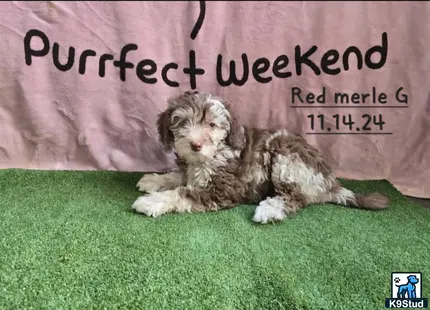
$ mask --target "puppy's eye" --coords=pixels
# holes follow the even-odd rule
[[[185,127],[189,125],[189,120],[187,119],[182,119],[178,117],[178,118],[175,123],[177,127]]]
[[[175,123],[179,121],[181,119],[177,116],[175,116],[172,118],[172,122]]]
[[[210,123],[210,127],[212,128],[216,126],[216,124],[214,123]]]

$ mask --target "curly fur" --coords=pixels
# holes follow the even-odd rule
[[[269,130],[242,126],[234,115],[233,110],[225,100],[209,94],[196,91],[188,91],[168,100],[168,107],[158,116],[157,123],[159,138],[166,150],[175,152],[177,165],[179,170],[165,174],[145,174],[137,185],[140,191],[149,193],[138,198],[132,206],[136,211],[154,217],[173,212],[206,212],[232,208],[240,204],[258,204],[253,217],[253,221],[264,224],[271,222],[281,221],[287,216],[311,204],[320,203],[331,203],[371,210],[385,209],[389,202],[386,197],[378,193],[367,195],[356,194],[340,185],[320,152],[302,137],[286,130]],[[202,147],[195,151],[190,144],[198,144]]]

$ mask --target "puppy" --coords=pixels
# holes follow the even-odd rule
[[[289,215],[311,204],[324,203],[335,203],[363,209],[378,210],[388,207],[389,200],[378,192],[366,196],[354,193],[340,185],[320,152],[312,146],[302,137],[285,130],[268,130],[241,126],[234,116],[226,101],[207,93],[188,91],[168,100],[167,109],[158,115],[157,124],[159,138],[167,152],[174,151],[178,170],[164,174],[145,174],[137,184],[138,190],[149,193],[138,198],[131,207],[136,211],[155,218],[166,213],[207,212],[233,208],[239,204],[258,204],[252,221],[263,224],[282,221]]]

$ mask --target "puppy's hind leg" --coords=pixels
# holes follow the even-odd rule
[[[276,196],[260,203],[255,212],[254,221],[264,223],[275,220],[283,220],[288,214],[295,213],[309,204],[319,202],[327,189],[325,175],[328,174],[330,169],[324,163],[324,159],[316,149],[307,143],[305,139],[299,136],[291,134],[285,131],[280,131],[273,134],[266,142],[266,150],[270,153],[271,159],[271,178]]]
[[[306,206],[306,200],[300,191],[298,185],[294,183],[278,182],[275,186],[275,197],[270,197],[260,202],[256,209],[253,217],[253,221],[258,223],[265,224],[272,222],[279,222],[284,220],[289,215],[297,212]]]

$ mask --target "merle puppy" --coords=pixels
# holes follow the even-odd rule
[[[188,91],[168,100],[168,108],[158,116],[157,123],[159,137],[166,150],[175,152],[178,170],[163,174],[145,174],[137,184],[139,190],[147,193],[136,200],[132,206],[135,211],[154,217],[167,213],[204,212],[233,208],[239,204],[258,204],[252,220],[263,224],[281,221],[287,216],[310,204],[327,203],[340,204],[363,209],[379,210],[388,207],[388,199],[379,193],[374,193],[366,196],[355,193],[341,186],[333,175],[330,167],[324,160],[322,154],[302,137],[284,129],[274,130],[251,128],[240,125],[224,100],[207,93]]]

